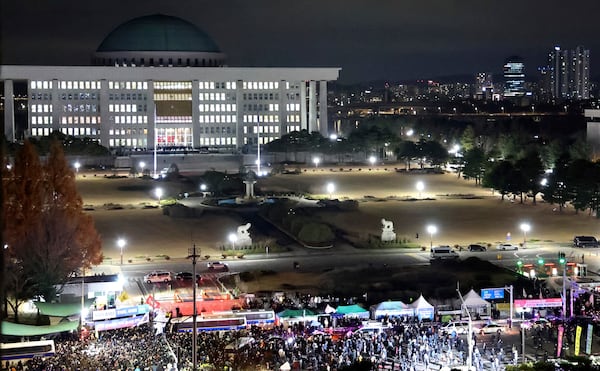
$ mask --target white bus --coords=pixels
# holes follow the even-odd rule
[[[21,342],[13,343],[4,343],[0,344],[0,359],[3,361],[10,361],[27,360],[36,357],[42,357],[40,358],[50,357],[55,355],[55,345],[53,340],[44,340],[40,341]]]

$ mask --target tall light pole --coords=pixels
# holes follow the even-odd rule
[[[419,180],[416,184],[416,188],[418,192],[419,198],[421,198],[421,194],[425,187],[425,186],[424,182],[420,181]]]
[[[197,295],[196,268],[197,258],[200,257],[200,252],[198,248],[198,252],[195,245],[195,243],[192,248],[188,249],[188,254],[187,258],[192,260],[192,276],[194,281],[193,288],[193,323],[192,346],[192,370],[195,371],[197,370],[197,306],[196,308]]]
[[[430,237],[430,249],[432,248],[433,242],[432,244],[433,239],[433,235],[437,233],[437,227],[434,225],[428,225],[427,228],[427,232],[429,233]]]
[[[74,163],[74,166],[76,170],[76,178],[78,175],[79,170],[81,166],[81,165],[79,161],[78,161]]]
[[[473,337],[472,330],[473,332],[471,314],[466,306],[461,293],[460,292],[459,288],[457,288],[457,292],[461,301],[461,309],[463,309],[463,307],[466,312],[468,317],[468,328],[467,343],[468,347],[467,362],[467,366],[470,371],[472,364],[472,358],[473,344],[472,346]]]
[[[237,235],[234,233],[230,233],[228,236],[228,238],[232,245],[232,250],[235,250],[235,244],[237,241]]]
[[[332,195],[335,189],[335,187],[334,183],[330,183],[332,182],[328,183],[327,184],[326,189],[327,187],[327,192],[329,195],[329,199],[332,199]]]
[[[123,265],[123,248],[124,248],[126,244],[126,240],[122,238],[120,238],[117,240],[117,244],[120,249],[120,265]]]
[[[527,234],[531,229],[531,228],[530,224],[526,223],[521,223],[520,228],[523,232],[523,247],[527,246],[526,245],[527,239]]]
[[[313,157],[313,163],[315,164],[315,168],[318,168],[320,162],[320,158],[319,157],[315,157],[314,159]]]
[[[158,204],[160,207],[160,202],[163,195],[163,191],[162,188],[156,188],[155,193],[158,200]]]

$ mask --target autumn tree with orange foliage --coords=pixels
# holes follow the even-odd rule
[[[33,146],[27,140],[16,155],[12,166],[4,166],[2,170],[4,185],[4,237],[7,245],[6,274],[7,293],[13,302],[8,301],[16,316],[19,305],[25,300],[38,295],[49,301],[53,301],[60,288],[66,281],[80,270],[102,262],[101,239],[95,227],[92,217],[83,211],[83,203],[76,189],[75,175],[67,163],[61,144],[55,140],[44,164]]]

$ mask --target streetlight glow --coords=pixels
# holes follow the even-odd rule
[[[428,225],[427,228],[427,232],[429,233],[430,237],[430,248],[432,248],[433,243],[433,235],[436,234],[438,230],[436,226],[434,225]]]
[[[315,167],[319,167],[318,166],[320,162],[320,158],[319,157],[315,157],[314,159],[313,157],[313,162],[315,165]]]
[[[232,249],[235,250],[235,244],[237,240],[237,235],[234,233],[230,233],[228,236],[228,240],[230,241],[232,245]]]
[[[81,166],[80,162],[78,161],[74,163],[74,166],[76,170],[76,175],[78,175],[79,170]]]
[[[163,191],[162,188],[156,188],[155,190],[155,194],[158,200],[159,206],[160,204],[160,202],[163,195]]]
[[[425,187],[425,185],[423,181],[418,181],[416,184],[416,188],[419,193],[419,198],[421,198],[421,194]]]
[[[126,244],[126,240],[122,238],[119,238],[117,241],[117,245],[120,249],[120,264],[123,265],[123,248],[124,248]]]
[[[144,169],[146,165],[147,164],[143,161],[142,160],[139,164],[139,168],[140,166],[142,177],[144,174]]]
[[[369,159],[369,161],[372,167],[375,164],[376,160],[377,160],[375,156],[370,156]]]
[[[326,184],[328,185],[326,187],[327,191],[328,195],[329,193],[329,197],[331,200],[332,196],[333,191],[334,193],[335,187],[334,183],[330,183],[332,182]]]
[[[523,246],[527,245],[526,244],[527,233],[531,230],[531,228],[530,224],[526,223],[521,223],[520,228],[523,232]]]

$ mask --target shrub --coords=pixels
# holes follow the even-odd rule
[[[329,242],[333,241],[335,237],[333,232],[329,226],[322,223],[311,222],[304,224],[298,234],[298,238],[303,241],[307,243],[313,243],[320,244]]]

